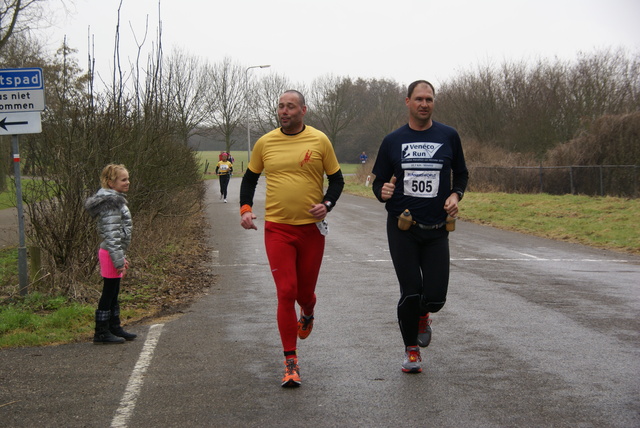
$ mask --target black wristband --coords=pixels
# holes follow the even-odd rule
[[[329,201],[326,201],[322,202],[325,207],[326,207],[328,212],[330,212],[333,208],[333,204]]]

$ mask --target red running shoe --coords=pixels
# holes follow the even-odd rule
[[[427,347],[431,341],[432,333],[430,314],[428,312],[425,316],[421,316],[419,320],[419,326],[417,342],[420,347]]]
[[[306,339],[310,334],[312,330],[314,321],[314,316],[307,317],[303,314],[301,309],[301,314],[298,323],[298,337],[301,339]]]
[[[299,367],[295,358],[290,358],[285,361],[285,372],[284,376],[282,380],[282,387],[299,387],[301,384],[301,380],[299,374]]]

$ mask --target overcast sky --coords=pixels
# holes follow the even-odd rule
[[[163,46],[166,54],[176,47],[214,63],[227,56],[243,66],[270,64],[272,68],[251,70],[252,76],[273,72],[287,76],[293,82],[311,83],[315,78],[329,74],[354,77],[391,79],[405,85],[416,79],[428,79],[436,85],[464,71],[485,65],[558,58],[572,60],[581,52],[592,53],[600,49],[624,47],[630,53],[640,53],[640,0],[634,0],[331,0],[162,0],[160,7]],[[80,65],[86,68],[88,33],[95,35],[95,54],[98,71],[106,74],[112,68],[114,37],[119,0],[76,0],[66,16],[60,11],[55,27],[44,31],[53,51],[60,44],[65,34],[71,47],[77,48]],[[148,15],[149,31],[147,46],[157,39],[158,17],[158,0],[124,0],[121,12],[121,49],[125,60],[135,55],[133,30],[141,40]]]

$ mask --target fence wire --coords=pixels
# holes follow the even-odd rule
[[[576,165],[572,166],[505,167],[497,166],[469,166],[470,177],[469,184],[469,190],[476,191],[491,191],[517,193],[578,194],[594,196],[613,196],[635,198],[640,196],[639,174],[638,165],[607,165],[591,166]]]

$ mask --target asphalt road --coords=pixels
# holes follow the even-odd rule
[[[218,200],[217,182],[210,180],[208,214],[212,229],[207,232],[215,252],[211,268],[217,277],[209,292],[180,317],[132,327],[140,338],[124,345],[95,346],[90,343],[0,351],[0,426],[15,427],[400,427],[640,427],[640,257],[599,250],[460,222],[451,236],[452,270],[448,303],[433,319],[434,338],[424,354],[423,373],[410,375],[400,372],[403,350],[396,319],[398,288],[386,245],[383,205],[374,200],[344,195],[329,217],[330,231],[319,281],[315,329],[309,338],[298,345],[303,387],[291,389],[280,388],[283,360],[275,322],[275,290],[264,251],[262,217],[264,182],[261,178],[256,199],[259,231],[246,231],[239,226],[238,201],[239,178],[231,180],[229,204]]]

